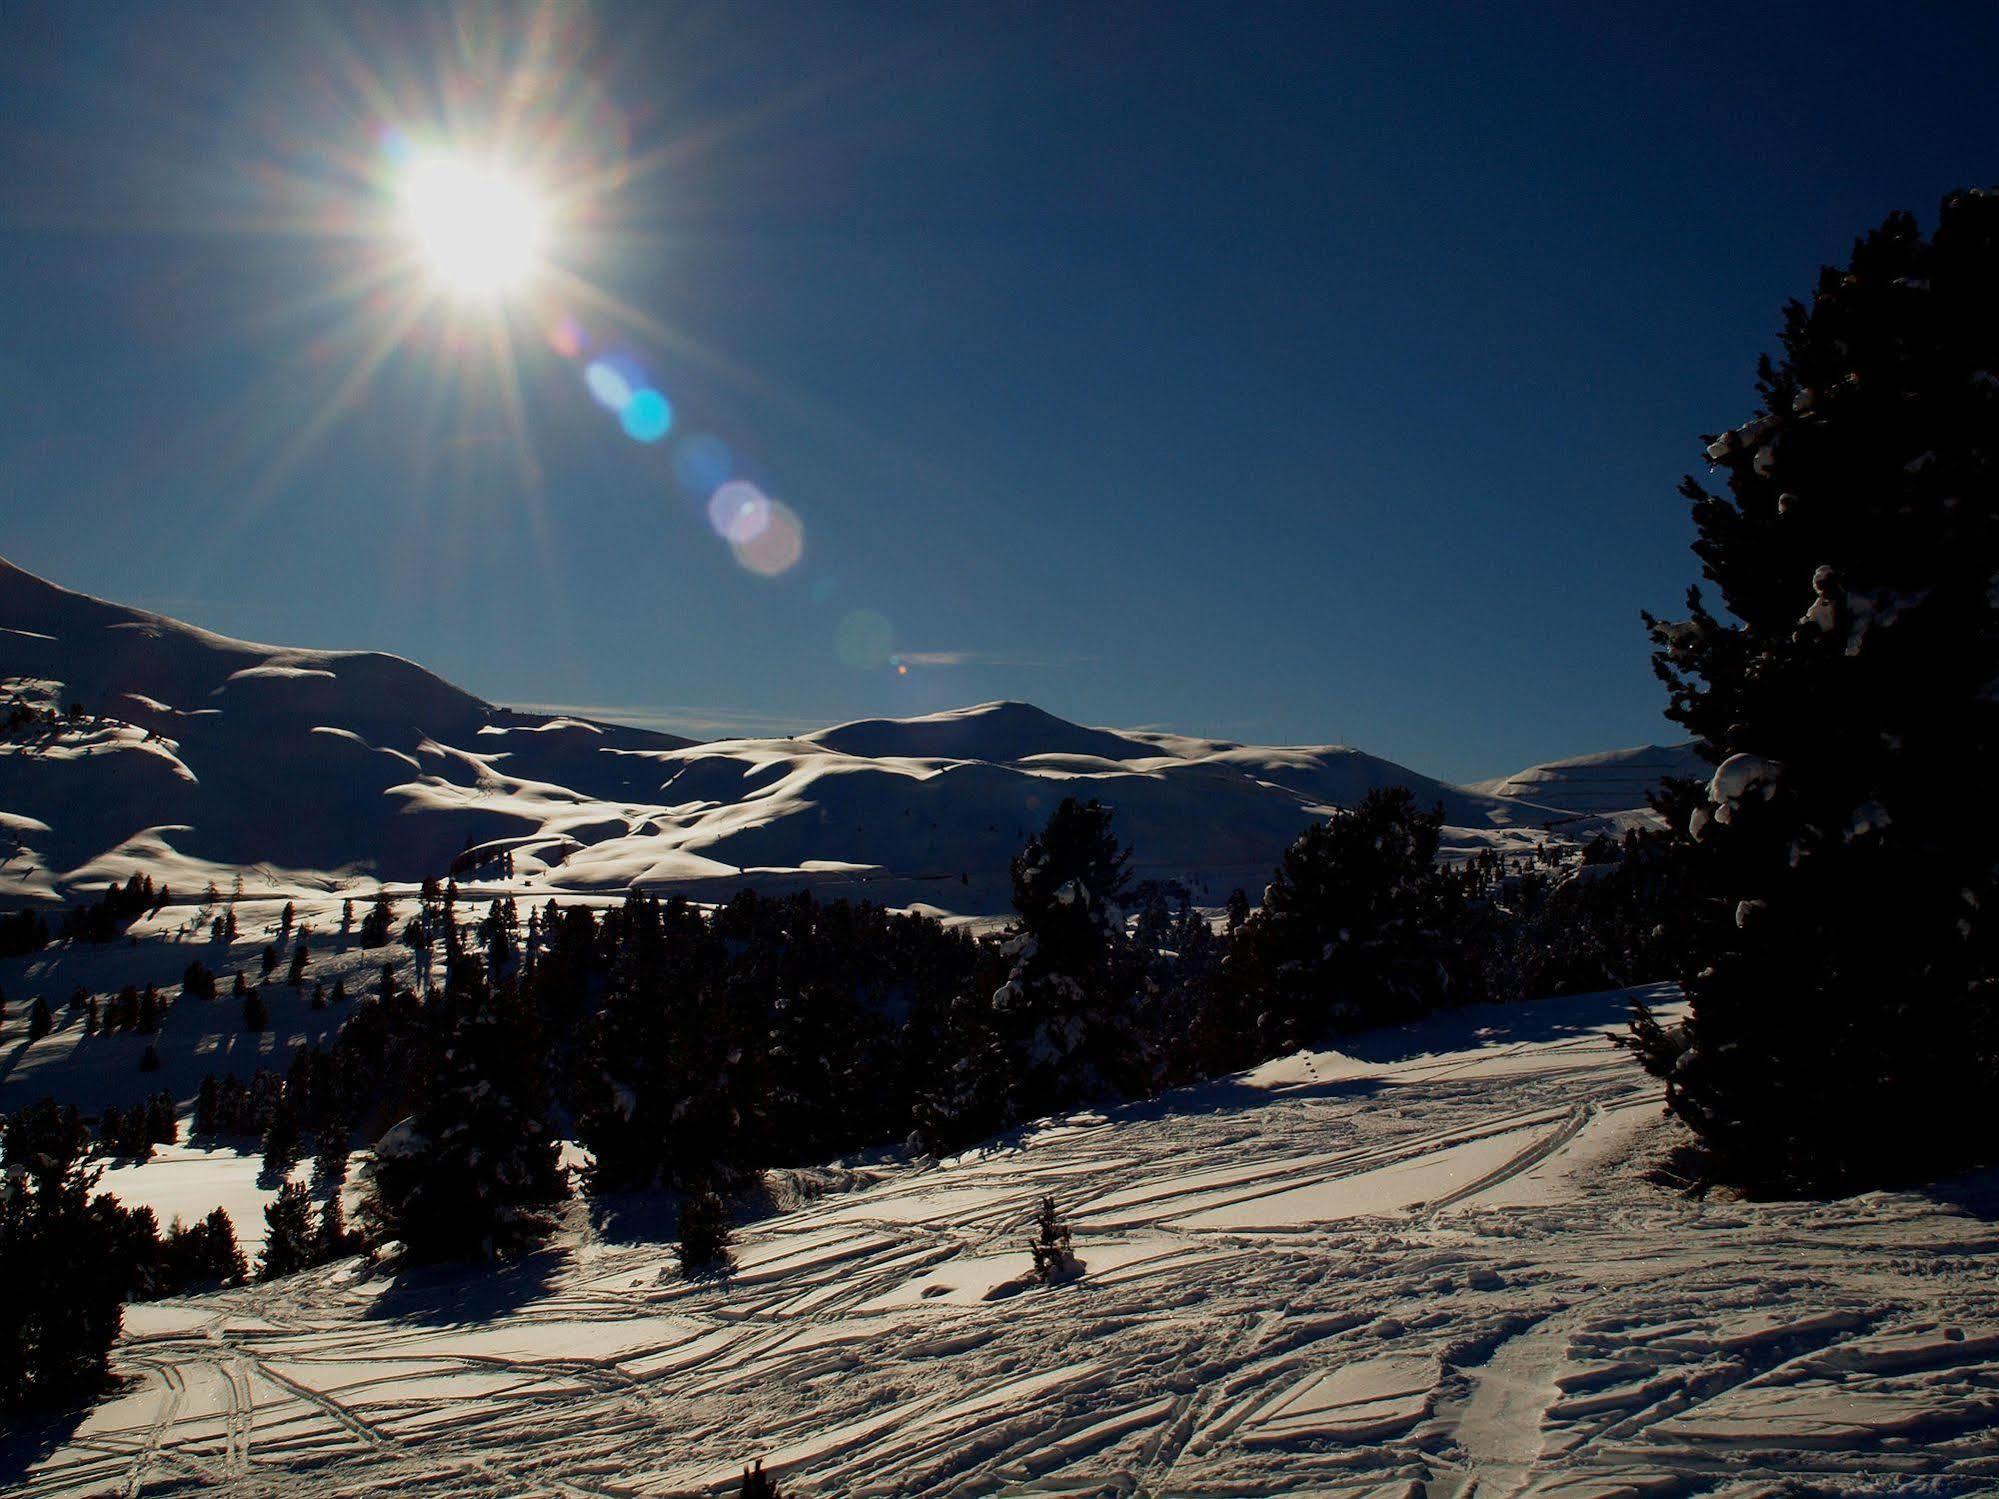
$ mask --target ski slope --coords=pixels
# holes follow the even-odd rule
[[[436,1271],[394,1282],[346,1261],[284,1282],[131,1309],[116,1361],[125,1386],[78,1423],[22,1434],[0,1451],[0,1488],[33,1496],[186,1491],[406,1496],[725,1494],[755,1456],[799,1495],[1089,1494],[1442,1496],[1845,1493],[1970,1494],[1999,1487],[1999,1182],[1813,1204],[1685,1200],[1641,1174],[1677,1138],[1652,1083],[1602,1035],[1623,1020],[1628,995],[1605,995],[1454,1012],[1128,1109],[1056,1120],[956,1160],[863,1162],[774,1182],[764,1215],[740,1231],[733,1277],[686,1284],[642,1203],[592,1219],[579,1204],[555,1246],[494,1276]],[[1085,1273],[1068,1285],[1024,1286],[1026,1223],[1044,1192],[1071,1217]]]

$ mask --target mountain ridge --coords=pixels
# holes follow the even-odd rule
[[[243,641],[70,590],[0,561],[0,690],[36,709],[36,722],[0,741],[0,826],[16,846],[0,870],[0,896],[49,900],[143,869],[181,888],[255,868],[267,885],[356,890],[453,871],[468,879],[505,877],[523,893],[673,891],[718,898],[743,885],[849,890],[875,900],[968,912],[1004,909],[1007,861],[1065,794],[1110,803],[1142,872],[1189,881],[1203,900],[1259,885],[1298,831],[1381,786],[1402,785],[1444,810],[1451,848],[1524,847],[1577,819],[1569,810],[1446,783],[1348,746],[1266,746],[1074,724],[1029,703],[1004,700],[908,718],[865,718],[786,738],[697,742],[628,726],[491,704],[402,657],[367,651],[323,651]]]

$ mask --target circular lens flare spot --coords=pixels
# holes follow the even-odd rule
[[[732,550],[737,561],[749,571],[768,577],[774,577],[788,571],[801,560],[804,548],[804,528],[801,520],[789,507],[778,501],[768,501],[767,519],[761,530],[747,540],[732,543]]]
[[[695,496],[710,496],[730,479],[734,467],[733,456],[726,444],[711,434],[699,433],[685,439],[673,454],[673,467],[676,480],[685,491]]]
[[[550,348],[563,357],[574,360],[580,357],[587,345],[587,335],[582,327],[573,316],[565,313],[555,318],[545,330],[545,336]]]
[[[620,413],[620,423],[627,435],[639,442],[649,444],[657,442],[667,434],[672,422],[671,405],[659,391],[648,388],[634,392]]]
[[[606,359],[597,359],[586,367],[584,379],[591,395],[601,406],[615,414],[621,414],[633,398],[635,391],[633,379],[615,363]]]
[[[842,618],[835,631],[834,641],[836,653],[844,665],[860,670],[876,670],[887,664],[893,647],[893,632],[889,621],[876,611],[863,609],[851,612]]]
[[[468,298],[489,298],[519,289],[538,267],[544,246],[547,220],[541,203],[526,182],[492,163],[436,151],[412,154],[402,170],[400,197],[405,225],[422,261],[444,291]]]
[[[734,545],[746,544],[759,536],[770,526],[774,503],[754,485],[744,480],[733,480],[719,486],[710,498],[707,507],[710,524],[717,534]]]

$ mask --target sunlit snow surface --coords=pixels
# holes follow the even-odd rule
[[[905,718],[864,720],[788,737],[698,743],[573,715],[492,706],[405,660],[375,653],[301,650],[229,639],[160,616],[72,593],[0,561],[0,705],[87,711],[0,732],[0,901],[54,901],[143,873],[174,888],[177,916],[193,925],[191,898],[210,884],[275,899],[335,892],[367,899],[384,880],[406,895],[420,879],[450,870],[481,895],[621,894],[632,887],[722,901],[747,885],[984,918],[1008,909],[1008,862],[1064,796],[1095,797],[1111,806],[1139,878],[1181,879],[1201,904],[1218,908],[1237,886],[1255,895],[1299,832],[1378,787],[1402,785],[1445,814],[1447,850],[1530,850],[1547,836],[1582,837],[1607,820],[1446,784],[1349,746],[1248,746],[1168,734],[1083,727],[1021,702],[998,702]],[[747,567],[779,571],[796,552],[783,507],[760,496],[753,532],[737,513],[726,533]],[[887,641],[861,624],[851,641],[855,664],[886,670]]]
[[[1457,1012],[1125,1110],[1062,1119],[950,1162],[896,1162],[833,1178],[858,1184],[743,1229],[733,1279],[688,1286],[664,1243],[594,1228],[580,1206],[549,1251],[498,1275],[432,1272],[393,1283],[344,1262],[285,1282],[133,1309],[116,1360],[125,1387],[78,1425],[19,1435],[0,1460],[0,1485],[35,1495],[162,1492],[213,1484],[245,1493],[622,1495],[731,1492],[743,1462],[758,1455],[798,1494],[1506,1495],[1866,1493],[1972,1494],[1999,1486],[1999,1312],[1992,1180],[1811,1205],[1685,1201],[1638,1174],[1674,1140],[1653,1084],[1602,1037],[1625,1013],[1622,995]],[[1085,1274],[1057,1288],[1019,1288],[1029,1215],[1046,1192],[1072,1217]],[[132,1175],[185,1170],[185,1155]]]

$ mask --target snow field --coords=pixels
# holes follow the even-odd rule
[[[727,1494],[753,1456],[801,1495],[1542,1495],[1831,1493],[1972,1494],[1999,1486],[1999,1185],[1985,1180],[1822,1203],[1691,1201],[1652,1185],[1639,1169],[1676,1137],[1647,1078],[1601,1034],[1623,1020],[1624,995],[1455,1012],[1129,1108],[1055,1121],[956,1159],[870,1165],[840,1192],[741,1227],[733,1278],[681,1281],[668,1244],[606,1237],[580,1203],[549,1250],[496,1274],[432,1271],[391,1282],[347,1261],[277,1283],[134,1309],[117,1356],[125,1391],[0,1475],[30,1495],[160,1492],[212,1484],[244,1493]],[[1017,1289],[1033,1207],[1047,1192],[1071,1219],[1084,1275],[1056,1287]]]

